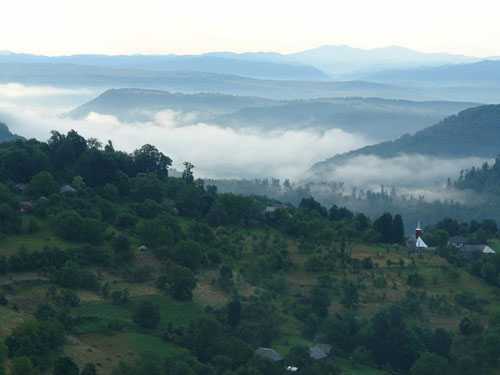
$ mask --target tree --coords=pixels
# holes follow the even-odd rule
[[[17,212],[12,209],[12,207],[5,203],[0,203],[0,233],[5,233],[9,234],[20,233],[22,229],[22,221],[20,216]]]
[[[373,366],[374,363],[373,354],[370,349],[364,346],[361,345],[356,347],[353,351],[351,355],[351,361],[352,365],[361,364],[363,364],[369,366]]]
[[[192,170],[195,166],[189,162],[185,162],[183,163],[185,168],[182,174],[182,178],[186,181],[187,184],[194,184],[194,176]]]
[[[131,243],[130,239],[128,235],[124,233],[119,233],[111,242],[113,249],[117,255],[127,262],[132,260],[133,256],[133,252],[131,250]]]
[[[58,186],[53,177],[49,172],[44,171],[34,175],[27,187],[26,192],[30,197],[34,198],[38,198],[42,196],[48,197],[53,194],[57,193],[58,189]]]
[[[222,328],[219,322],[213,316],[207,315],[202,315],[191,323],[186,332],[186,342],[189,350],[198,357],[199,361],[206,362],[213,358],[218,353],[222,332]]]
[[[133,316],[133,322],[145,328],[155,328],[160,320],[160,313],[158,308],[153,302],[149,301],[142,301],[135,309]]]
[[[228,308],[227,317],[229,325],[233,328],[237,326],[241,319],[242,311],[242,305],[240,301],[238,300],[233,300],[228,303]]]
[[[412,366],[409,373],[411,375],[447,375],[451,373],[451,369],[449,364],[446,358],[440,356],[434,353],[423,352],[417,360]]]
[[[138,172],[147,173],[155,173],[162,181],[168,177],[168,167],[171,166],[172,160],[167,156],[162,153],[155,147],[149,144],[144,144],[141,148],[134,151],[133,155],[136,166]]]
[[[394,243],[403,244],[404,242],[404,227],[401,215],[397,214],[399,215],[395,215],[393,221],[392,225],[393,233],[393,239]]]
[[[484,339],[483,348],[483,352],[487,361],[493,365],[497,365],[500,361],[500,334],[495,332],[487,334]]]
[[[446,357],[449,355],[450,349],[453,342],[452,333],[442,328],[437,328],[433,333],[431,338],[430,347],[431,351],[441,356]]]
[[[195,270],[200,265],[202,258],[203,253],[199,244],[191,240],[182,240],[175,246],[173,250],[172,255],[173,260],[177,262],[183,266],[187,267],[192,270]]]
[[[5,375],[6,373],[5,368],[5,364],[7,357],[8,350],[6,346],[2,343],[4,342],[0,342],[0,375]]]
[[[41,320],[47,320],[55,317],[57,313],[56,312],[51,304],[47,302],[43,302],[38,305],[34,315],[36,319]]]
[[[233,286],[233,273],[232,269],[228,266],[224,265],[220,268],[219,273],[219,277],[217,281],[219,285],[222,290],[227,291]]]
[[[497,271],[494,265],[490,263],[485,263],[481,270],[481,275],[484,280],[491,285],[496,285],[497,281]]]
[[[70,357],[68,356],[63,356],[65,357],[60,357],[55,361],[53,375],[79,375],[79,369],[77,365],[74,360]]]
[[[330,305],[331,301],[327,290],[318,286],[314,286],[311,291],[311,305],[314,312],[320,317],[324,317],[328,315],[328,308]]]
[[[194,275],[191,270],[185,267],[181,266],[173,265],[169,270],[167,276],[167,281],[170,287],[170,291],[173,297],[183,301],[192,299],[192,292],[196,287],[197,281]]]
[[[310,365],[314,362],[314,361],[310,354],[308,347],[300,345],[301,346],[295,346],[291,348],[286,358],[286,362],[293,366],[297,367],[301,369]]]
[[[358,302],[358,294],[356,286],[352,281],[348,280],[343,280],[342,283],[341,287],[342,291],[342,297],[341,302],[343,306],[349,309],[354,308],[357,306]]]
[[[12,359],[12,364],[13,370],[12,375],[35,375],[39,374],[39,373],[33,365],[33,364],[29,358],[25,356],[21,356],[23,357],[16,357]]]
[[[139,173],[136,177],[130,180],[130,194],[133,199],[140,202],[148,198],[153,200],[157,202],[161,202],[162,197],[163,193],[163,187],[161,181],[156,174],[152,173]]]
[[[380,217],[375,220],[373,224],[373,229],[378,232],[382,235],[382,239],[384,243],[394,243],[394,237],[393,222],[392,215],[386,212]]]
[[[40,363],[47,356],[51,350],[55,349],[64,343],[64,330],[61,324],[52,320],[47,321],[27,321],[17,326],[5,340],[5,344],[8,348],[9,352],[9,358],[20,357],[27,356],[36,365]]]
[[[96,366],[92,363],[87,363],[82,370],[80,375],[97,375],[97,371]]]
[[[57,216],[55,220],[56,224],[56,230],[59,235],[64,238],[69,240],[78,241],[82,240],[82,231],[84,224],[84,220],[79,213],[73,210],[61,211]]]

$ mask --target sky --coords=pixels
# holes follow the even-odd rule
[[[0,23],[0,50],[48,55],[64,55],[81,53],[128,54],[195,54],[213,51],[271,51],[290,53],[325,45],[338,45],[343,44],[366,49],[398,45],[424,52],[447,52],[482,57],[500,55],[498,18],[500,3],[494,0],[477,0],[473,2],[460,0],[322,0],[297,1],[293,0],[260,0],[246,1],[236,0],[184,1],[160,0],[93,0],[79,1],[57,0],[3,0],[2,5],[2,19]]]

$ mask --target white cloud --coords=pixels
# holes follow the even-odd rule
[[[411,192],[416,195],[425,191],[426,196],[433,193],[426,189],[431,186],[438,187],[446,183],[447,178],[456,179],[461,169],[481,165],[485,160],[479,157],[457,158],[445,158],[421,155],[414,155],[402,154],[392,158],[382,158],[372,155],[362,155],[351,158],[323,173],[320,178],[326,180],[343,181],[352,186],[377,190],[382,185],[389,187],[394,185],[400,188],[402,192]]]
[[[57,88],[29,87],[12,84],[3,86],[4,96],[0,95],[0,121],[6,122],[12,131],[29,138],[48,139],[52,130],[64,132],[74,129],[86,138],[93,137],[100,139],[104,144],[108,139],[113,141],[115,148],[130,152],[146,143],[152,144],[174,160],[174,166],[181,170],[183,161],[191,161],[196,167],[195,172],[197,176],[216,178],[228,177],[233,178],[276,177],[294,179],[319,160],[366,145],[368,141],[362,137],[336,129],[321,132],[311,129],[268,132],[264,133],[251,129],[237,129],[224,128],[217,125],[196,122],[196,114],[167,110],[156,113],[152,121],[129,123],[122,123],[114,116],[91,113],[83,120],[74,120],[60,116],[61,111],[59,107],[33,105],[19,100],[20,92],[35,98],[43,97],[52,98],[60,96],[61,91]]]
[[[66,96],[85,95],[91,95],[93,91],[85,88],[77,89],[62,88],[47,86],[28,86],[17,83],[8,83],[4,84],[0,84],[0,98],[10,98],[16,99],[30,97]]]

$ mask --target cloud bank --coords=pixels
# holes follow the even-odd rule
[[[104,143],[112,139],[115,148],[129,152],[147,143],[153,144],[161,151],[172,158],[174,168],[182,170],[183,161],[189,161],[195,165],[195,176],[210,178],[264,178],[268,177],[289,178],[296,181],[304,178],[304,172],[317,162],[342,153],[370,144],[370,140],[359,135],[347,133],[339,129],[323,131],[312,129],[263,131],[249,128],[233,129],[197,121],[197,114],[168,110],[157,112],[146,121],[125,123],[113,116],[91,113],[85,119],[75,120],[61,116],[78,105],[94,97],[96,93],[86,89],[72,89],[49,87],[33,87],[16,84],[0,84],[0,121],[6,123],[12,131],[27,138],[35,138],[43,141],[49,139],[51,130],[65,132],[74,129],[86,138],[94,137]],[[423,194],[432,198],[432,188],[439,191],[449,177],[455,180],[461,169],[483,164],[484,160],[479,158],[448,159],[417,155],[400,155],[394,158],[385,159],[374,156],[361,155],[351,159],[322,175],[321,180],[345,182],[347,186],[355,186],[359,189],[379,190],[380,185],[397,186],[399,193]]]
[[[16,84],[0,85],[0,121],[6,122],[12,131],[28,138],[43,140],[49,139],[51,129],[64,132],[74,129],[86,138],[94,137],[103,142],[112,140],[116,148],[129,152],[147,143],[152,144],[174,160],[174,167],[181,170],[183,161],[191,161],[196,167],[195,172],[197,176],[215,178],[251,178],[274,177],[295,179],[305,170],[319,160],[369,144],[369,141],[358,135],[347,133],[339,129],[333,129],[323,132],[313,129],[272,131],[263,133],[254,129],[233,129],[196,121],[196,114],[167,110],[158,112],[151,121],[124,123],[113,116],[91,113],[84,120],[74,120],[60,116],[69,111],[71,107],[62,108],[59,96],[82,96],[90,93],[53,88],[31,87]],[[41,106],[37,104],[39,98],[53,98],[57,105]],[[28,103],[24,100],[27,96],[34,100]]]

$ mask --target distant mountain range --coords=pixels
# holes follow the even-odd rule
[[[16,134],[11,133],[9,129],[6,124],[0,122],[0,142],[11,141],[18,139],[24,139],[24,138]]]
[[[492,60],[485,60],[478,62],[469,64],[449,65],[433,67],[422,67],[413,69],[397,70],[388,70],[364,76],[365,79],[372,81],[398,83],[398,84],[411,82],[441,84],[462,84],[464,81],[469,83],[474,82],[484,84],[496,83],[497,86],[500,81],[500,61]]]
[[[0,63],[24,63],[47,64],[73,64],[87,66],[126,69],[133,69],[159,71],[192,71],[221,74],[236,75],[249,78],[283,80],[314,81],[323,81],[332,79],[326,74],[312,66],[297,63],[293,64],[285,61],[247,60],[233,57],[237,54],[229,54],[225,57],[214,55],[188,55],[184,56],[170,55],[119,55],[115,56],[103,55],[76,55],[51,57],[26,54],[0,54]]]
[[[289,54],[282,54],[274,52],[250,52],[244,53],[220,52],[214,52],[197,55],[118,55],[114,56],[89,54],[85,55],[56,56],[52,57],[27,54],[18,54],[5,51],[0,54],[0,62],[49,63],[64,64],[68,63],[80,65],[132,69],[168,71],[173,70],[190,70],[211,73],[221,73],[263,79],[308,80],[325,80],[345,74],[352,73],[366,73],[392,69],[400,69],[424,66],[434,66],[452,64],[462,64],[480,61],[480,58],[446,53],[423,53],[403,47],[395,46],[365,50],[344,45],[330,46],[326,45],[316,48]]]
[[[312,166],[310,170],[313,176],[324,176],[334,171],[336,167],[357,156],[364,155],[373,155],[382,158],[391,158],[403,154],[414,154],[450,158],[480,157],[487,159],[494,158],[500,154],[500,105],[487,105],[467,109],[457,114],[446,118],[439,123],[417,132],[413,135],[405,135],[393,141],[388,141],[369,146],[327,159]]]
[[[115,116],[124,122],[152,121],[158,112],[167,109],[196,115],[191,121],[209,122],[222,126],[234,128],[254,128],[262,131],[313,128],[324,130],[339,128],[347,132],[360,134],[374,141],[379,141],[394,138],[408,132],[414,132],[435,123],[444,117],[470,107],[477,106],[477,103],[455,102],[420,102],[371,98],[322,98],[318,99],[282,101],[250,97],[216,94],[187,94],[173,93],[157,90],[131,89],[110,89],[89,102],[82,105],[70,112],[71,118],[82,118],[93,112]]]

